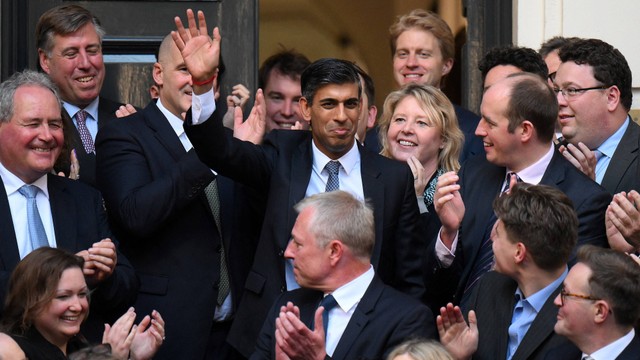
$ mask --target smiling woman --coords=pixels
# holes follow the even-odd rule
[[[15,268],[11,276],[0,329],[10,335],[24,353],[27,359],[34,360],[44,359],[48,360],[67,359],[67,355],[88,345],[83,336],[79,334],[81,325],[88,313],[89,305],[89,291],[83,272],[84,259],[60,249],[45,247],[41,247],[28,254]],[[112,354],[115,359],[150,359],[161,345],[164,335],[164,320],[154,311],[152,322],[148,317],[142,320],[139,327],[132,327],[135,316],[132,308],[111,326],[107,326],[103,338],[113,350]]]

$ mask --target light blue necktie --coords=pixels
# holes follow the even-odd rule
[[[339,190],[339,170],[341,165],[339,161],[333,161],[333,160],[326,163],[325,168],[329,173],[329,177],[326,185],[325,192],[336,191],[334,190]]]
[[[29,236],[33,250],[45,246],[49,246],[47,236],[37,207],[36,196],[39,190],[38,187],[31,185],[24,185],[17,191],[27,199],[27,210],[28,228]]]

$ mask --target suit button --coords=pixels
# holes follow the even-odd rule
[[[280,292],[282,293],[286,291],[286,286],[282,285],[284,286],[281,286]]]
[[[284,250],[280,249],[279,253],[278,251],[278,256],[281,257],[285,256],[284,255]]]

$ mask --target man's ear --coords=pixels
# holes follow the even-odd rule
[[[338,263],[342,257],[345,249],[344,248],[344,244],[339,240],[331,240],[328,245],[329,258],[330,258],[331,265],[334,265]]]
[[[367,127],[367,129],[370,129],[374,127],[376,122],[377,114],[378,110],[376,106],[372,105],[368,110]]]
[[[43,70],[45,73],[50,74],[49,59],[46,53],[43,49],[38,49],[38,54],[40,66]]]
[[[607,107],[609,111],[613,111],[618,108],[619,105],[620,107],[621,98],[621,94],[619,88],[615,85],[607,89]]]
[[[516,129],[516,135],[518,135],[523,143],[526,142],[530,141],[535,135],[535,128],[533,124],[529,121],[525,120],[520,124],[519,129]]]
[[[450,58],[443,62],[442,73],[443,76],[448,75],[451,71],[454,63],[454,59]]]
[[[159,62],[156,62],[153,67],[153,69],[152,73],[154,81],[159,87],[163,85],[163,81],[162,72],[163,71],[162,66]]]
[[[301,97],[299,101],[299,107],[302,117],[306,122],[310,123],[311,119],[311,105],[307,100],[305,97]]]

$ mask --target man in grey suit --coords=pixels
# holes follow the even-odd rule
[[[557,311],[554,300],[561,290],[563,281],[567,275],[567,261],[576,243],[578,221],[570,199],[559,190],[549,186],[520,183],[513,186],[510,191],[495,200],[493,208],[498,218],[492,230],[491,237],[495,261],[494,270],[482,277],[471,295],[467,309],[462,309],[463,314],[469,309],[475,310],[475,316],[470,316],[474,323],[473,331],[467,331],[473,341],[464,342],[467,346],[455,345],[462,338],[461,330],[470,330],[460,315],[460,309],[450,306],[442,309],[438,320],[441,325],[441,341],[451,352],[458,352],[460,358],[473,354],[473,359],[542,359],[549,350],[557,346],[570,344],[568,339],[553,332]],[[474,352],[473,345],[478,349]]]
[[[597,39],[579,39],[561,48],[559,55],[562,62],[557,71],[553,80],[559,106],[559,119],[566,144],[559,149],[567,159],[611,193],[616,195],[607,214],[608,239],[611,246],[624,251],[634,250],[626,241],[633,243],[637,249],[640,244],[640,214],[636,208],[640,203],[640,176],[639,146],[640,142],[640,126],[634,122],[628,114],[632,103],[632,74],[625,57],[615,48],[609,44]]]

